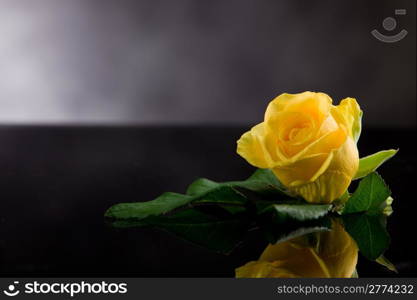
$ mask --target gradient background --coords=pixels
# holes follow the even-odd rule
[[[101,0],[0,0],[0,276],[54,276],[233,277],[235,268],[257,258],[265,246],[254,233],[228,257],[183,241],[156,229],[115,230],[106,225],[103,218],[105,210],[118,202],[147,201],[166,191],[184,192],[188,184],[200,176],[217,181],[240,180],[248,177],[255,169],[236,154],[236,141],[242,133],[261,121],[267,102],[282,92],[297,93],[307,90],[327,92],[337,102],[348,96],[357,98],[364,111],[364,127],[359,145],[360,155],[364,156],[383,149],[400,148],[399,154],[379,169],[393,192],[395,212],[388,222],[393,244],[385,254],[399,269],[398,276],[361,257],[358,268],[361,277],[417,276],[416,250],[410,244],[417,205],[415,198],[416,158],[416,54],[415,1],[331,1],[225,0],[221,1]],[[402,41],[392,44],[382,43],[369,34],[374,28],[387,35],[406,29],[409,33]],[[397,20],[398,27],[390,33],[382,29],[382,20],[391,16]],[[394,16],[394,9],[407,9],[407,16]]]
[[[214,124],[254,124],[261,120],[266,104],[277,95],[283,92],[295,93],[307,90],[327,92],[336,101],[349,96],[357,98],[366,113],[365,126],[380,127],[416,127],[415,81],[416,77],[415,1],[300,1],[255,0],[201,1],[184,0],[172,1],[148,0],[135,1],[81,0],[62,1],[50,0],[0,0],[0,123],[145,124],[209,123]],[[400,43],[388,44],[377,41],[369,32],[378,28],[382,34],[394,34],[404,28],[410,32]],[[382,29],[382,19],[390,16],[395,17],[398,23],[397,28],[391,33]],[[396,7],[407,9],[407,16],[394,16]]]

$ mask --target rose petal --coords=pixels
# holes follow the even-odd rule
[[[322,153],[313,155],[297,161],[289,165],[282,167],[277,167],[273,169],[274,173],[283,184],[287,186],[295,186],[308,183],[313,181],[317,179],[321,174],[325,172],[331,161],[333,157],[333,152],[328,153]]]
[[[348,131],[349,136],[350,136],[357,142],[359,138],[361,131],[361,122],[362,112],[355,98],[344,98],[338,106],[332,106],[331,113],[337,122],[345,126]]]
[[[325,172],[318,177],[315,181],[303,184],[302,182],[294,182],[290,187],[291,191],[301,196],[307,201],[313,203],[329,203],[338,198],[345,192],[358,168],[359,161],[357,148],[352,138],[348,137],[342,147],[333,151],[333,157]]]
[[[329,153],[334,150],[340,148],[347,139],[347,134],[343,128],[338,128],[337,130],[328,133],[315,140],[310,144],[304,148],[294,155],[278,162],[277,162],[275,166],[278,167],[290,166],[292,164],[304,158],[312,156],[316,154],[325,153]]]
[[[270,168],[274,166],[274,163],[268,150],[266,147],[265,138],[266,140],[267,135],[264,129],[264,123],[260,123],[252,128],[251,130],[243,134],[237,142],[237,153],[244,158],[251,164],[257,167],[262,168]]]
[[[331,107],[332,100],[327,94],[321,93],[316,93],[307,91],[299,94],[289,94],[285,93],[280,95],[270,102],[265,113],[264,121],[268,121],[271,118],[278,113],[283,111],[294,112],[301,112],[307,115],[314,117],[319,125],[329,115]]]

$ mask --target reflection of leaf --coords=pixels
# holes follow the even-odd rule
[[[375,172],[373,172],[361,180],[358,187],[348,200],[344,208],[343,213],[344,214],[356,213],[361,212],[367,212],[367,214],[380,213],[382,204],[390,195],[390,191],[388,187],[380,176]]]
[[[266,207],[259,212],[261,214],[267,212],[272,212],[276,214],[277,218],[284,221],[288,219],[293,219],[299,221],[305,221],[319,218],[325,215],[329,212],[333,205],[327,204],[271,204]]]
[[[398,272],[394,264],[389,261],[383,254],[376,259],[376,262],[384,266],[391,271],[398,273]]]
[[[370,173],[373,172],[381,165],[390,158],[394,156],[398,151],[399,150],[395,150],[391,149],[392,150],[388,150],[380,151],[371,155],[361,158],[359,163],[359,167],[354,179],[358,179],[364,177]]]
[[[189,186],[186,194],[166,193],[149,202],[123,203],[115,205],[108,210],[105,216],[112,218],[112,226],[121,228],[153,226],[170,232],[189,241],[217,252],[228,253],[242,240],[251,225],[257,223],[263,231],[268,241],[273,244],[307,234],[328,230],[332,227],[328,215],[333,206],[329,204],[308,204],[302,199],[289,196],[285,189],[270,170],[258,169],[248,180],[219,183],[206,179],[198,179]],[[347,201],[340,204],[343,209],[342,216],[346,231],[352,236],[364,256],[372,260],[378,259],[378,262],[392,269],[393,265],[381,258],[389,243],[390,239],[385,227],[385,214],[389,214],[392,200],[389,189],[377,172],[366,175],[352,195],[346,194]]]
[[[358,187],[348,200],[343,210],[342,215],[346,230],[356,242],[361,253],[369,259],[374,260],[381,256],[388,247],[390,240],[389,234],[386,229],[386,215],[388,215],[391,207],[392,199],[390,196],[390,190],[381,177],[375,172],[369,174],[360,182]]]
[[[297,221],[288,221],[284,223],[280,223],[275,220],[277,219],[271,219],[267,221],[263,220],[261,227],[269,243],[274,244],[292,239],[297,237],[316,232],[329,231],[331,228],[331,221],[329,217],[319,218],[319,219],[301,222]]]
[[[343,215],[342,219],[344,223],[346,231],[350,234],[357,244],[361,253],[370,260],[374,260],[381,256],[388,247],[390,240],[389,234],[386,230],[385,216],[382,214],[377,215],[373,214],[367,214],[363,213],[361,214],[355,214]]]
[[[150,217],[141,221],[131,219],[118,221],[113,222],[113,226],[119,228],[123,228],[147,226],[151,226],[165,230],[174,234],[186,240],[214,251],[224,253],[228,253],[242,240],[248,229],[248,223],[245,219],[231,216],[225,217],[217,217],[203,213],[195,209],[188,209],[169,216]]]

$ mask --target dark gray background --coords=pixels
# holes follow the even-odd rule
[[[364,125],[382,127],[416,127],[415,1],[285,1],[271,0],[201,1],[183,0],[171,1],[149,0],[134,1],[76,0],[67,1],[45,0],[0,0],[0,124],[29,123],[170,124],[175,123],[246,124],[259,122],[269,101],[281,92],[322,91],[329,93],[336,102],[347,96],[356,97],[365,111]],[[378,41],[369,33],[374,28],[385,34],[393,34],[405,29],[410,32],[405,39],[395,44],[386,44]],[[382,29],[382,20],[389,16],[396,17],[398,27],[390,33]],[[398,8],[407,8],[407,16],[395,16],[393,11]]]

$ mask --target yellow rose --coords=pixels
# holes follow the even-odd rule
[[[291,240],[268,246],[264,251],[258,261],[250,262],[243,266],[236,269],[236,277],[241,278],[287,278],[298,277],[339,278],[347,278],[352,277],[356,267],[358,256],[358,249],[356,244],[338,221],[332,221],[332,231],[316,234],[316,244],[311,246],[306,235]]]
[[[298,94],[282,94],[270,102],[265,113],[264,122],[257,125],[243,135],[237,143],[237,152],[251,164],[257,167],[271,169],[280,181],[294,194],[302,196],[307,202],[322,203],[329,203],[339,197],[345,192],[358,168],[359,158],[356,142],[360,135],[362,111],[354,98],[346,98],[337,106],[332,105],[332,99],[324,93],[305,92]]]

